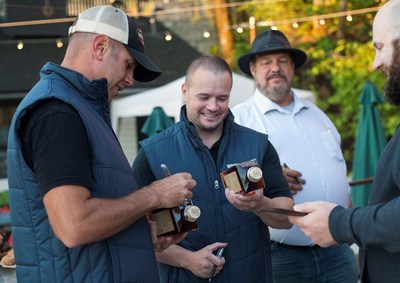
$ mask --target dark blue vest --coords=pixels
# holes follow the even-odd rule
[[[180,172],[189,172],[198,184],[193,190],[193,203],[201,208],[201,215],[198,221],[199,230],[190,232],[180,244],[187,249],[193,251],[199,250],[210,244],[217,242],[227,242],[228,246],[224,253],[226,261],[224,268],[212,281],[217,282],[243,283],[244,282],[261,283],[269,282],[270,276],[270,259],[269,236],[267,227],[254,213],[240,211],[230,204],[226,198],[220,176],[220,172],[227,169],[227,165],[245,161],[254,158],[261,162],[269,145],[267,136],[234,123],[230,112],[224,123],[224,132],[220,145],[217,162],[215,163],[209,149],[203,144],[196,131],[194,125],[186,120],[185,107],[182,107],[180,122],[157,135],[141,142],[152,170],[157,179],[162,179],[164,175],[159,165],[163,163],[168,166],[172,174]],[[161,281],[174,283],[201,282],[206,281],[197,277],[188,270],[160,264]]]
[[[57,98],[73,106],[79,113],[84,123],[91,150],[93,180],[91,191],[93,197],[106,198],[117,198],[125,196],[138,189],[132,174],[131,168],[110,125],[109,114],[109,104],[107,100],[107,84],[105,80],[89,81],[79,74],[50,63],[44,66],[41,72],[41,79],[19,105],[12,122],[8,144],[8,175],[13,236],[17,266],[18,282],[39,282],[43,283],[66,282],[83,282],[87,283],[112,282],[159,282],[159,278],[149,228],[144,217],[114,236],[104,240],[71,249],[66,247],[55,236],[50,226],[39,191],[36,177],[24,160],[21,148],[21,141],[17,135],[18,127],[26,109],[34,106],[38,101],[51,98]]]

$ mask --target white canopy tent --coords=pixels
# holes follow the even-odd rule
[[[175,118],[175,122],[179,120],[180,109],[183,103],[182,100],[181,87],[185,78],[182,77],[163,86],[146,91],[133,95],[114,100],[111,105],[111,118],[112,126],[116,133],[118,133],[119,127],[118,123],[120,118],[144,116],[149,116],[155,106],[161,106],[167,115]],[[244,101],[254,93],[255,87],[254,80],[235,73],[233,73],[233,85],[231,93],[230,102],[229,106],[232,107]],[[315,99],[313,93],[307,90],[294,89],[297,95],[303,98],[311,101],[315,103]]]

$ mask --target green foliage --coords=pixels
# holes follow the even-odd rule
[[[374,56],[374,50],[372,44],[372,22],[374,13],[353,15],[352,22],[344,21],[343,30],[344,38],[340,40],[336,39],[339,29],[339,18],[328,19],[326,25],[322,27],[311,21],[301,23],[299,29],[293,29],[290,23],[276,27],[286,34],[293,46],[303,49],[308,55],[307,63],[298,70],[294,83],[295,87],[312,90],[316,96],[318,106],[327,113],[340,132],[342,139],[342,149],[350,171],[353,157],[354,143],[359,116],[360,106],[358,100],[364,83],[368,81],[374,83],[383,95],[383,88],[386,78],[381,72],[372,71],[372,64]],[[330,4],[316,5],[313,1],[294,0],[288,1],[249,6],[241,11],[241,15],[255,16],[258,22],[265,21],[273,22],[284,19],[290,19],[339,12],[340,0],[329,1]],[[389,139],[392,136],[399,121],[395,108],[386,103],[379,106],[385,133]],[[250,49],[249,34],[235,35],[235,54],[236,58]],[[355,10],[380,5],[374,0],[353,0],[347,2],[347,10]],[[257,31],[265,30],[271,27],[258,27]]]
[[[309,57],[308,68],[300,70],[296,82],[300,88],[309,88],[317,95],[319,107],[327,113],[338,129],[342,138],[342,145],[345,158],[350,166],[353,157],[354,145],[360,109],[360,105],[358,101],[364,83],[368,81],[374,83],[382,93],[384,83],[386,79],[384,75],[380,72],[372,72],[372,65],[374,54],[372,42],[362,43],[355,41],[342,40],[338,41],[330,41],[329,38],[323,38],[314,45],[305,48]],[[398,122],[395,115],[395,108],[387,104],[379,106],[386,135],[389,137],[393,134]]]

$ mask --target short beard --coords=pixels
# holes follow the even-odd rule
[[[400,105],[400,39],[393,40],[393,51],[392,62],[389,67],[387,72],[388,78],[385,84],[384,89],[385,98],[387,102],[393,105],[398,106]]]
[[[269,98],[272,102],[279,103],[284,100],[286,95],[291,92],[291,86],[287,79],[285,77],[285,83],[282,84],[278,86],[274,87],[269,86],[268,79],[266,82],[264,86],[260,85],[257,81],[256,85],[257,89],[265,96]]]
[[[201,124],[196,126],[199,128],[197,129],[203,130],[201,131],[211,133],[215,131],[220,127],[221,123],[217,124],[216,126],[210,127],[206,127]]]

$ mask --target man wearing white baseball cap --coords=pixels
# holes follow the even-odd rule
[[[179,173],[139,189],[128,162],[112,129],[109,114],[109,103],[125,87],[133,84],[135,80],[146,82],[156,78],[162,73],[144,53],[144,40],[140,29],[134,20],[130,18],[121,10],[111,6],[97,6],[82,12],[69,31],[70,41],[62,64],[47,63],[42,68],[39,81],[20,103],[13,118],[9,136],[8,151],[8,173],[13,239],[17,268],[17,282],[159,282],[154,250],[160,251],[179,241],[185,236],[157,239],[154,224],[150,222],[150,229],[145,215],[154,209],[179,205],[186,198],[190,198],[195,182],[189,173]]]

